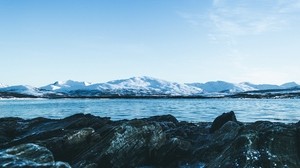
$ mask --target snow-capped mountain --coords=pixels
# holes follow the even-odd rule
[[[236,83],[231,83],[223,81],[209,81],[211,82],[201,83],[191,83],[186,85],[197,87],[202,89],[204,93],[234,93],[251,91],[266,90],[270,90],[287,89],[291,88],[300,87],[297,83],[293,82],[286,83],[281,85],[263,84],[253,84],[248,82]]]
[[[247,82],[245,82],[241,83],[250,87],[254,88],[254,90],[268,90],[279,89],[283,89],[281,86],[269,84],[254,84]]]
[[[87,86],[91,85],[91,83],[85,82],[81,82],[70,80],[66,80],[68,81],[58,81],[52,84],[47,85],[38,89],[43,90],[51,91],[62,92],[66,92],[74,90],[84,90],[88,87]]]
[[[300,85],[294,82],[287,83],[280,85],[260,84],[258,85],[247,82],[239,83],[231,83],[223,81],[214,81],[203,83],[194,83],[182,84],[163,80],[151,77],[143,76],[141,77],[134,77],[127,79],[115,80],[104,83],[97,83],[93,84],[86,82],[81,82],[69,80],[62,82],[57,82],[38,88],[25,85],[12,86],[0,85],[0,97],[37,97],[50,98],[87,97],[97,98],[104,97],[136,97],[167,96],[185,96],[218,97],[223,97],[227,96],[238,97],[248,95],[252,96],[272,94],[289,94],[293,96],[300,94]]]
[[[150,77],[142,76],[144,77],[135,77],[127,79],[119,80],[118,80],[107,82],[107,85],[109,85],[109,89],[118,90],[122,91],[123,90],[129,90],[144,91],[150,93],[162,94],[167,95],[198,95],[202,93],[202,89],[193,86],[189,86],[185,84],[181,84],[174,82],[170,82]]]
[[[42,96],[43,94],[43,92],[39,91],[40,90],[36,88],[31,86],[25,85],[18,85],[14,86],[9,86],[0,88],[0,91],[3,92],[15,93],[20,94],[36,96]]]
[[[256,90],[256,89],[248,85],[242,83],[238,84],[231,83],[223,81],[210,81],[212,82],[200,83],[192,83],[187,85],[192,86],[200,88],[206,93],[232,93],[248,91],[252,90]]]
[[[133,77],[133,78],[118,80],[110,81],[106,83],[90,84],[91,83],[81,82],[70,81],[62,82],[56,82],[53,84],[42,87],[39,89],[44,90],[67,93],[71,91],[77,91],[76,94],[80,94],[79,90],[80,91],[84,91],[85,95],[87,91],[94,91],[92,92],[98,91],[104,94],[110,93],[108,94],[124,95],[128,94],[135,95],[174,95],[172,96],[179,95],[193,95],[202,93],[202,89],[195,87],[177,83],[173,82],[169,82],[162,80],[150,77]]]
[[[280,85],[281,88],[286,89],[291,88],[300,87],[300,85],[296,84],[298,83],[292,82],[288,82],[290,83],[287,83]]]

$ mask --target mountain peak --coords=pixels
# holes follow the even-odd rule
[[[241,92],[246,90],[248,90],[244,88],[246,87],[241,87],[236,84],[231,83],[223,81],[209,81],[211,82],[201,83],[195,83],[189,84],[189,85],[197,87],[203,89],[204,92],[209,93],[226,92]]]
[[[75,85],[83,85],[87,86],[92,84],[88,82],[75,81],[73,80],[68,80],[66,81],[57,81],[52,84],[53,85],[59,86],[66,85],[72,86]]]
[[[86,87],[92,84],[87,82],[81,82],[72,80],[69,80],[65,81],[57,81],[52,84],[44,86],[39,89],[52,91],[56,90],[60,91],[71,90],[78,90]]]
[[[182,84],[175,82],[171,82],[152,77],[146,76],[139,76],[125,79],[114,80],[104,83],[97,83],[93,84],[86,82],[76,81],[72,80],[62,81],[58,81],[40,88],[36,88],[24,85],[14,86],[7,86],[0,83],[0,91],[9,92],[14,92],[35,95],[39,95],[51,93],[51,94],[81,96],[103,96],[107,95],[140,96],[181,96],[212,95],[220,95],[235,94],[240,92],[251,91],[263,90],[268,91],[272,90],[281,89],[300,88],[298,84],[294,82],[290,82],[279,86],[278,85],[264,84],[253,84],[249,82],[237,83],[231,83],[224,81],[212,81],[204,83],[198,83]]]
[[[280,86],[286,89],[289,88],[291,88],[299,86],[300,85],[295,82],[287,82],[289,83],[285,83],[281,85]]]
[[[0,87],[1,91],[14,93],[18,93],[28,95],[40,96],[42,95],[37,88],[27,85],[17,85],[13,86],[9,86],[1,88]]]
[[[110,81],[106,83],[108,85],[101,87],[97,87],[100,88],[104,88],[108,86],[112,89],[119,90],[129,90],[137,92],[156,94],[167,95],[185,95],[198,94],[202,92],[202,89],[191,86],[189,86],[185,84],[181,84],[173,82],[170,82],[151,77],[146,76],[143,76],[139,77],[130,77],[132,78],[118,80]]]
[[[131,87],[136,86],[141,87],[145,87],[151,85],[158,85],[164,83],[169,83],[166,81],[155,78],[146,76],[142,76],[140,77],[133,77],[126,79],[115,80],[107,82],[108,84],[119,85]]]

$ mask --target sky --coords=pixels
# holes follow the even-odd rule
[[[10,85],[25,84],[35,86],[42,86],[56,81],[73,80],[97,83],[118,79],[123,79],[135,76],[149,76],[161,79],[183,83],[215,81],[220,80],[237,83],[246,81],[258,84],[262,83],[279,84],[292,81],[300,83],[300,0],[157,0],[17,0],[0,0],[0,83]]]

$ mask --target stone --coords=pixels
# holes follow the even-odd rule
[[[3,150],[0,151],[0,166],[3,167],[44,167],[63,168],[70,168],[70,165],[66,163],[62,162],[55,162],[52,153],[46,148],[35,144],[29,143],[28,144],[24,144],[16,146]]]
[[[212,122],[191,123],[184,121],[178,121],[173,115],[167,115],[138,119],[113,121],[108,118],[99,117],[88,114],[78,114],[59,120],[54,119],[38,118],[27,120],[16,118],[0,118],[0,166],[19,167],[22,163],[28,167],[38,167],[34,165],[49,167],[83,167],[87,168],[136,167],[206,167],[210,168],[221,167],[300,167],[300,122],[287,124],[262,121],[242,124],[236,120],[234,112],[228,112],[218,117]]]
[[[221,128],[226,122],[230,121],[237,122],[237,120],[234,112],[232,111],[231,111],[227,113],[224,113],[216,118],[213,122],[211,128],[210,127],[210,132],[213,133],[217,130]]]
[[[298,122],[296,132],[296,146],[298,157],[299,159],[300,157],[300,122]]]

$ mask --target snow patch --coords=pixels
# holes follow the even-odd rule
[[[223,81],[210,81],[212,82],[200,83],[195,83],[187,84],[190,86],[194,86],[203,89],[204,92],[207,93],[234,93],[248,91],[252,90],[256,90],[256,89],[243,83],[235,84],[236,83],[231,83]]]
[[[43,93],[39,91],[40,90],[36,88],[31,86],[25,85],[18,85],[14,86],[10,86],[2,88],[0,88],[0,91],[5,92],[18,93],[28,95],[40,96],[44,94]]]
[[[300,85],[294,82],[290,82],[279,86],[278,85],[264,84],[253,84],[248,82],[236,83],[231,83],[223,81],[214,81],[203,83],[188,83],[184,84],[162,80],[152,77],[142,76],[140,77],[134,77],[127,79],[114,80],[109,82],[92,84],[92,83],[69,80],[65,81],[58,81],[48,85],[38,88],[25,85],[11,86],[0,84],[0,91],[24,94],[29,95],[39,96],[55,94],[56,95],[70,95],[75,94],[79,96],[83,95],[88,96],[100,95],[139,96],[205,96],[220,97],[246,91],[269,90],[286,89],[297,89]],[[290,90],[286,91],[289,92],[293,92]]]
[[[91,85],[88,90],[103,90],[101,91],[110,90],[116,92],[120,94],[127,93],[128,91],[130,92],[143,94],[143,93],[147,94],[170,95],[176,96],[177,95],[191,95],[198,94],[202,93],[202,89],[184,84],[174,83],[176,82],[170,82],[150,77],[146,77],[145,76],[141,77],[135,77],[127,79],[116,80],[105,83]]]
[[[81,82],[70,80],[66,80],[68,81],[58,81],[52,84],[48,85],[45,86],[40,88],[42,90],[55,91],[64,92],[74,90],[85,90],[86,87],[91,85],[91,83],[85,82]]]

